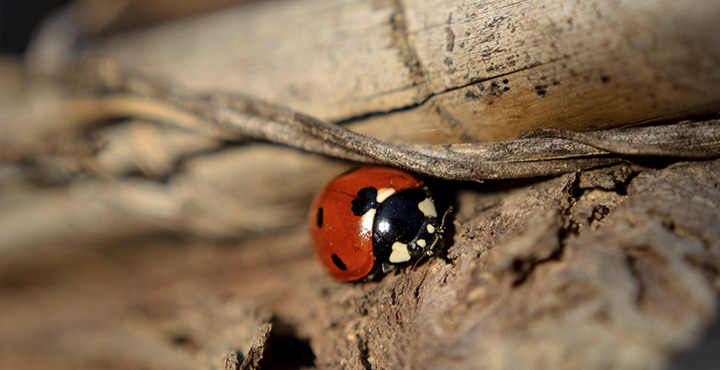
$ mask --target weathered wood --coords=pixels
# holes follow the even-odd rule
[[[283,104],[295,110],[327,120],[353,122],[353,130],[390,140],[439,142],[506,139],[533,128],[556,127],[583,130],[664,120],[720,110],[720,23],[720,4],[713,0],[674,1],[670,0],[613,0],[569,3],[560,0],[530,1],[342,1],[303,0],[290,2],[271,1],[237,8],[149,29],[95,40],[84,51],[109,55],[124,68],[194,91],[240,93]]]
[[[219,151],[224,144],[219,139],[230,141],[259,139],[347,159],[388,164],[443,179],[479,181],[555,175],[621,161],[616,155],[655,156],[702,159],[720,157],[720,121],[711,119],[701,122],[577,133],[550,129],[535,131],[513,141],[435,145],[393,145],[278,106],[240,96],[217,94],[196,97],[117,70],[110,61],[102,60],[79,65],[83,76],[65,80],[65,85],[27,78],[27,86],[0,91],[18,103],[9,110],[7,125],[2,128],[0,159],[18,172],[0,199],[0,222],[9,230],[0,234],[0,256],[18,253],[34,253],[34,249],[49,245],[84,244],[162,233],[177,233],[216,238],[235,238],[282,228],[301,221],[312,193],[340,166],[317,156],[303,155],[289,148],[254,145]],[[129,116],[139,120],[103,127],[101,122]],[[22,103],[28,99],[44,109],[30,109]],[[52,188],[36,188],[37,184],[65,185]],[[92,89],[79,89],[88,84]]]
[[[542,126],[593,129],[718,111],[718,4],[708,0],[672,3],[667,0],[578,2],[360,1],[328,2],[301,0],[264,2],[129,33],[74,35],[85,54],[108,53],[110,63],[83,70],[85,78],[104,73],[110,83],[89,92],[66,80],[30,79],[15,67],[0,62],[0,110],[0,368],[207,368],[246,369],[264,365],[329,368],[578,368],[659,369],[669,364],[674,354],[694,345],[716,315],[720,288],[720,161],[700,159],[718,155],[717,117],[704,122],[600,132],[541,131],[510,142],[421,145],[421,141],[446,143],[513,136],[519,131]],[[502,149],[545,140],[546,147],[530,160],[549,165],[567,140],[591,155],[611,151],[633,162],[537,180],[466,183],[435,181],[437,195],[455,204],[446,253],[371,283],[343,284],[330,280],[314,257],[303,222],[310,197],[325,181],[351,164],[297,151],[324,148],[389,160],[403,151],[446,158],[449,167],[429,166],[415,156],[395,164],[422,163],[431,171],[476,168],[522,172],[529,160],[505,155]],[[358,136],[283,108],[284,104],[386,141]],[[289,147],[232,141],[250,130]],[[159,123],[197,129],[214,137],[194,135]],[[578,169],[560,160],[557,171]],[[471,168],[461,158],[483,158]],[[131,78],[114,73],[117,63]],[[268,105],[235,93],[264,98]],[[77,49],[70,49],[68,62],[74,63]],[[666,156],[657,164],[646,155]]]
[[[344,284],[331,281],[314,258],[303,227],[280,234],[255,238],[238,245],[210,245],[206,243],[148,242],[99,253],[70,248],[64,258],[36,259],[34,263],[3,267],[0,282],[2,325],[0,329],[1,365],[29,367],[40,353],[52,358],[56,368],[88,368],[99,362],[126,366],[180,369],[200,366],[191,359],[202,353],[216,354],[204,366],[221,367],[223,352],[247,342],[230,340],[234,325],[251,327],[254,313],[243,319],[241,302],[250,302],[260,312],[272,312],[285,329],[280,333],[322,368],[568,368],[659,369],[674,353],[695,343],[717,308],[717,272],[720,268],[719,161],[679,163],[659,171],[623,166],[576,174],[509,189],[482,184],[459,191],[452,242],[445,258],[437,258],[370,284]],[[228,303],[220,303],[217,297],[232,297]]]

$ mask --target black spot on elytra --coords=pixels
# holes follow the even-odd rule
[[[366,187],[357,192],[357,199],[352,200],[352,206],[351,210],[355,216],[361,216],[371,209],[377,208],[378,204],[376,201],[377,197],[377,189],[370,187]]]
[[[603,83],[607,83],[611,80],[610,76],[604,74],[600,76],[601,82]]]
[[[535,87],[536,93],[540,96],[545,96],[547,91],[546,90],[547,86],[545,85],[538,85],[536,86]]]
[[[339,269],[343,271],[347,271],[347,267],[337,254],[332,254],[331,258],[333,262]]]
[[[507,79],[503,79],[502,82],[504,84],[508,84],[509,82],[510,81],[506,78]]]
[[[317,213],[317,217],[316,221],[317,225],[318,228],[322,228],[323,222],[323,212],[324,214],[323,208],[319,208]]]

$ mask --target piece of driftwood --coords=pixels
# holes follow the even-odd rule
[[[73,16],[93,20],[81,1],[48,23],[24,67],[4,60],[0,65],[0,315],[0,368],[158,368],[162,369],[345,368],[658,368],[687,361],[679,352],[694,347],[716,316],[720,265],[719,139],[718,4],[711,1],[605,1],[570,5],[563,2],[367,1],[330,2],[302,0],[263,2],[129,32],[113,32],[133,24],[121,16],[93,28],[73,27]],[[332,281],[314,258],[303,222],[311,195],[326,181],[356,162],[385,163],[431,175],[438,198],[455,206],[447,250],[441,255],[370,283],[342,284]]]
[[[83,52],[108,56],[129,72],[155,78],[195,93],[224,92],[274,102],[321,119],[351,123],[354,131],[400,142],[448,142],[511,139],[521,131],[549,127],[584,130],[666,120],[717,112],[720,104],[720,26],[716,21],[720,6],[716,0],[673,1],[669,0],[614,0],[568,3],[562,0],[477,2],[464,0],[350,1],[301,0],[261,2],[134,32],[118,34],[84,43]],[[65,33],[49,29],[46,44],[64,45],[75,53],[83,35],[59,40]],[[58,69],[57,57],[43,55],[32,60],[37,69]],[[92,12],[74,15],[93,18]]]

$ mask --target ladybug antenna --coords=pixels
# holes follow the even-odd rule
[[[452,206],[449,206],[447,210],[444,213],[442,217],[438,231],[438,232],[442,237],[442,235],[445,230],[445,225],[446,217],[451,213],[453,209]]]

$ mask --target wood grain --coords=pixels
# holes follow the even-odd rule
[[[297,111],[331,121],[352,122],[355,130],[369,135],[400,141],[447,142],[506,139],[533,128],[550,127],[586,130],[665,120],[719,111],[720,103],[720,50],[718,17],[720,5],[714,0],[673,1],[668,0],[568,2],[556,0],[536,1],[341,1],[304,0],[289,2],[263,2],[144,30],[97,39],[83,50],[110,56],[124,68],[198,92],[220,91],[248,95],[272,102],[280,102]]]
[[[676,353],[696,347],[717,316],[720,268],[720,123],[719,119],[720,4],[716,1],[623,0],[575,1],[304,0],[256,2],[149,27],[126,29],[134,19],[109,19],[82,10],[83,0],[47,23],[26,63],[0,62],[0,368],[38,369],[129,368],[186,369],[324,368],[495,369],[658,369],[688,361]],[[444,253],[371,282],[347,284],[332,281],[313,254],[304,223],[310,198],[329,178],[360,161],[386,163],[429,174],[438,202],[454,205]],[[84,30],[78,25],[95,20],[99,28]],[[709,355],[698,361],[716,367]]]

